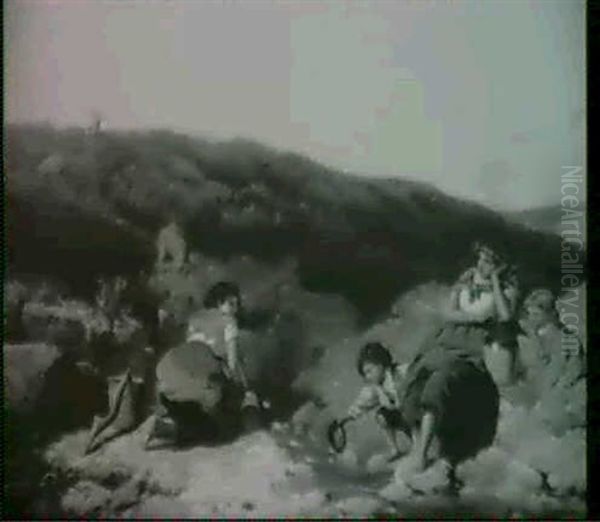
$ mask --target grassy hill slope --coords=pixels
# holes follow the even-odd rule
[[[299,155],[274,150],[245,140],[215,143],[165,131],[137,132],[114,132],[89,136],[80,129],[59,130],[41,127],[8,127],[6,134],[7,228],[9,270],[13,274],[30,273],[58,275],[80,293],[90,292],[92,279],[101,273],[132,273],[149,267],[154,259],[153,241],[159,229],[175,217],[183,226],[189,248],[223,260],[247,254],[267,264],[291,257],[298,260],[298,278],[308,291],[341,293],[368,318],[384,312],[398,294],[424,281],[448,282],[471,261],[468,247],[476,240],[484,240],[509,255],[519,265],[524,286],[556,286],[559,280],[560,246],[557,236],[528,230],[483,207],[452,198],[426,184],[400,179],[376,179],[342,174]]]

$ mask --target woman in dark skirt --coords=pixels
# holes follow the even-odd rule
[[[495,437],[499,408],[498,388],[486,366],[484,354],[486,349],[495,344],[508,345],[513,344],[511,323],[516,303],[517,287],[514,277],[500,261],[499,257],[488,247],[476,245],[477,264],[463,275],[453,289],[451,296],[451,305],[446,324],[421,348],[407,369],[405,378],[400,391],[402,413],[411,430],[413,445],[404,465],[417,473],[427,467],[433,440],[437,439],[440,457],[444,457],[453,468],[458,463],[475,455],[482,449],[490,445]]]

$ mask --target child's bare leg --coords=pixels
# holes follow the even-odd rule
[[[430,444],[428,450],[426,454],[427,461],[429,462],[437,460],[440,456],[440,442],[438,436],[434,435]]]
[[[412,430],[411,435],[411,453],[414,452],[416,447],[418,446],[420,438],[420,427],[416,427]]]
[[[398,457],[402,454],[398,441],[398,432],[391,428],[386,428],[385,431],[388,442],[391,448],[390,454],[389,456],[391,460]]]
[[[377,414],[376,417],[377,422],[383,430],[386,437],[387,442],[390,447],[390,458],[394,458],[398,456],[401,452],[399,446],[397,438],[397,431],[391,428],[388,424],[385,418],[382,414]]]
[[[421,422],[420,433],[417,439],[417,443],[414,448],[414,456],[416,460],[415,464],[418,469],[425,469],[428,450],[429,450],[434,436],[435,420],[434,413],[426,411],[423,416]]]

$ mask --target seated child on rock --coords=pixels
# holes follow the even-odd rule
[[[524,300],[522,326],[527,336],[521,339],[520,360],[525,376],[524,383],[531,392],[534,405],[544,420],[558,436],[569,429],[586,426],[586,373],[584,351],[576,331],[561,322],[558,314],[556,297],[549,289],[536,289]]]

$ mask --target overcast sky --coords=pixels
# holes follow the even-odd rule
[[[329,165],[366,175],[406,176],[431,182],[452,194],[477,200],[494,207],[515,209],[559,202],[561,166],[585,164],[585,16],[583,0],[362,1],[354,2],[306,0],[302,2],[179,0],[6,0],[5,5],[5,116],[8,121],[49,121],[58,125],[89,124],[93,110],[101,111],[111,128],[164,127],[218,137],[242,136],[306,154]]]

